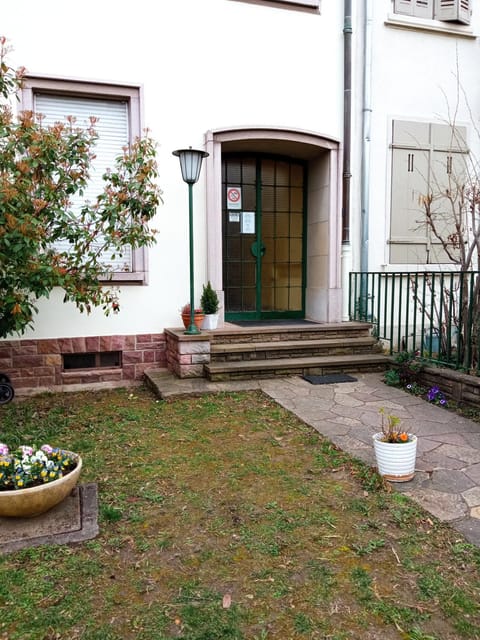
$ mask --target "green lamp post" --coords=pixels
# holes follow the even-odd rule
[[[189,149],[182,149],[171,152],[179,158],[183,180],[188,184],[189,196],[189,243],[190,265],[190,325],[184,333],[188,335],[200,334],[200,331],[195,324],[194,319],[194,256],[193,233],[193,186],[198,180],[201,170],[202,160],[210,154],[201,150],[196,150],[189,147]]]

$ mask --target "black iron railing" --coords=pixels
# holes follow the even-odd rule
[[[457,369],[462,369],[480,375],[480,272],[351,272],[350,277],[349,304],[349,315],[352,320],[366,321],[373,324],[376,336],[385,342],[390,353],[407,350],[417,352],[426,360]]]

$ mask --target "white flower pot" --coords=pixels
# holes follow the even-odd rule
[[[217,328],[218,324],[219,315],[218,313],[216,314],[206,314],[203,321],[202,326],[201,328],[207,330],[213,330]]]
[[[376,433],[373,437],[374,448],[377,464],[379,474],[387,480],[395,482],[405,482],[410,480],[414,477],[417,445],[417,438],[414,434],[409,434],[410,442],[400,443],[390,443],[381,441],[382,433]]]

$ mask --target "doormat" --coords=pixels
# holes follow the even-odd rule
[[[308,375],[302,376],[304,380],[308,381],[309,383],[317,385],[324,384],[332,384],[346,382],[352,382],[357,381],[357,378],[351,376],[346,374],[338,373],[340,374],[316,375]]]
[[[0,554],[9,553],[21,549],[44,545],[76,543],[94,538],[99,534],[98,521],[98,506],[97,487],[96,483],[88,483],[83,485],[79,485],[58,505],[44,514],[31,518],[0,517]]]

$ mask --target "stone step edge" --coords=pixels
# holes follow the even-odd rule
[[[259,370],[291,369],[302,367],[306,369],[314,367],[345,366],[383,364],[387,367],[389,363],[388,357],[380,354],[358,354],[358,355],[310,357],[283,359],[257,360],[226,362],[205,364],[204,369],[209,374],[214,374],[243,371],[248,372],[252,372]]]
[[[370,337],[357,337],[353,338],[345,338],[305,340],[274,341],[262,342],[211,343],[211,353],[222,354],[235,352],[270,351],[296,349],[306,350],[311,347],[320,348],[329,348],[339,346],[364,346],[375,345],[377,342],[376,338]]]

